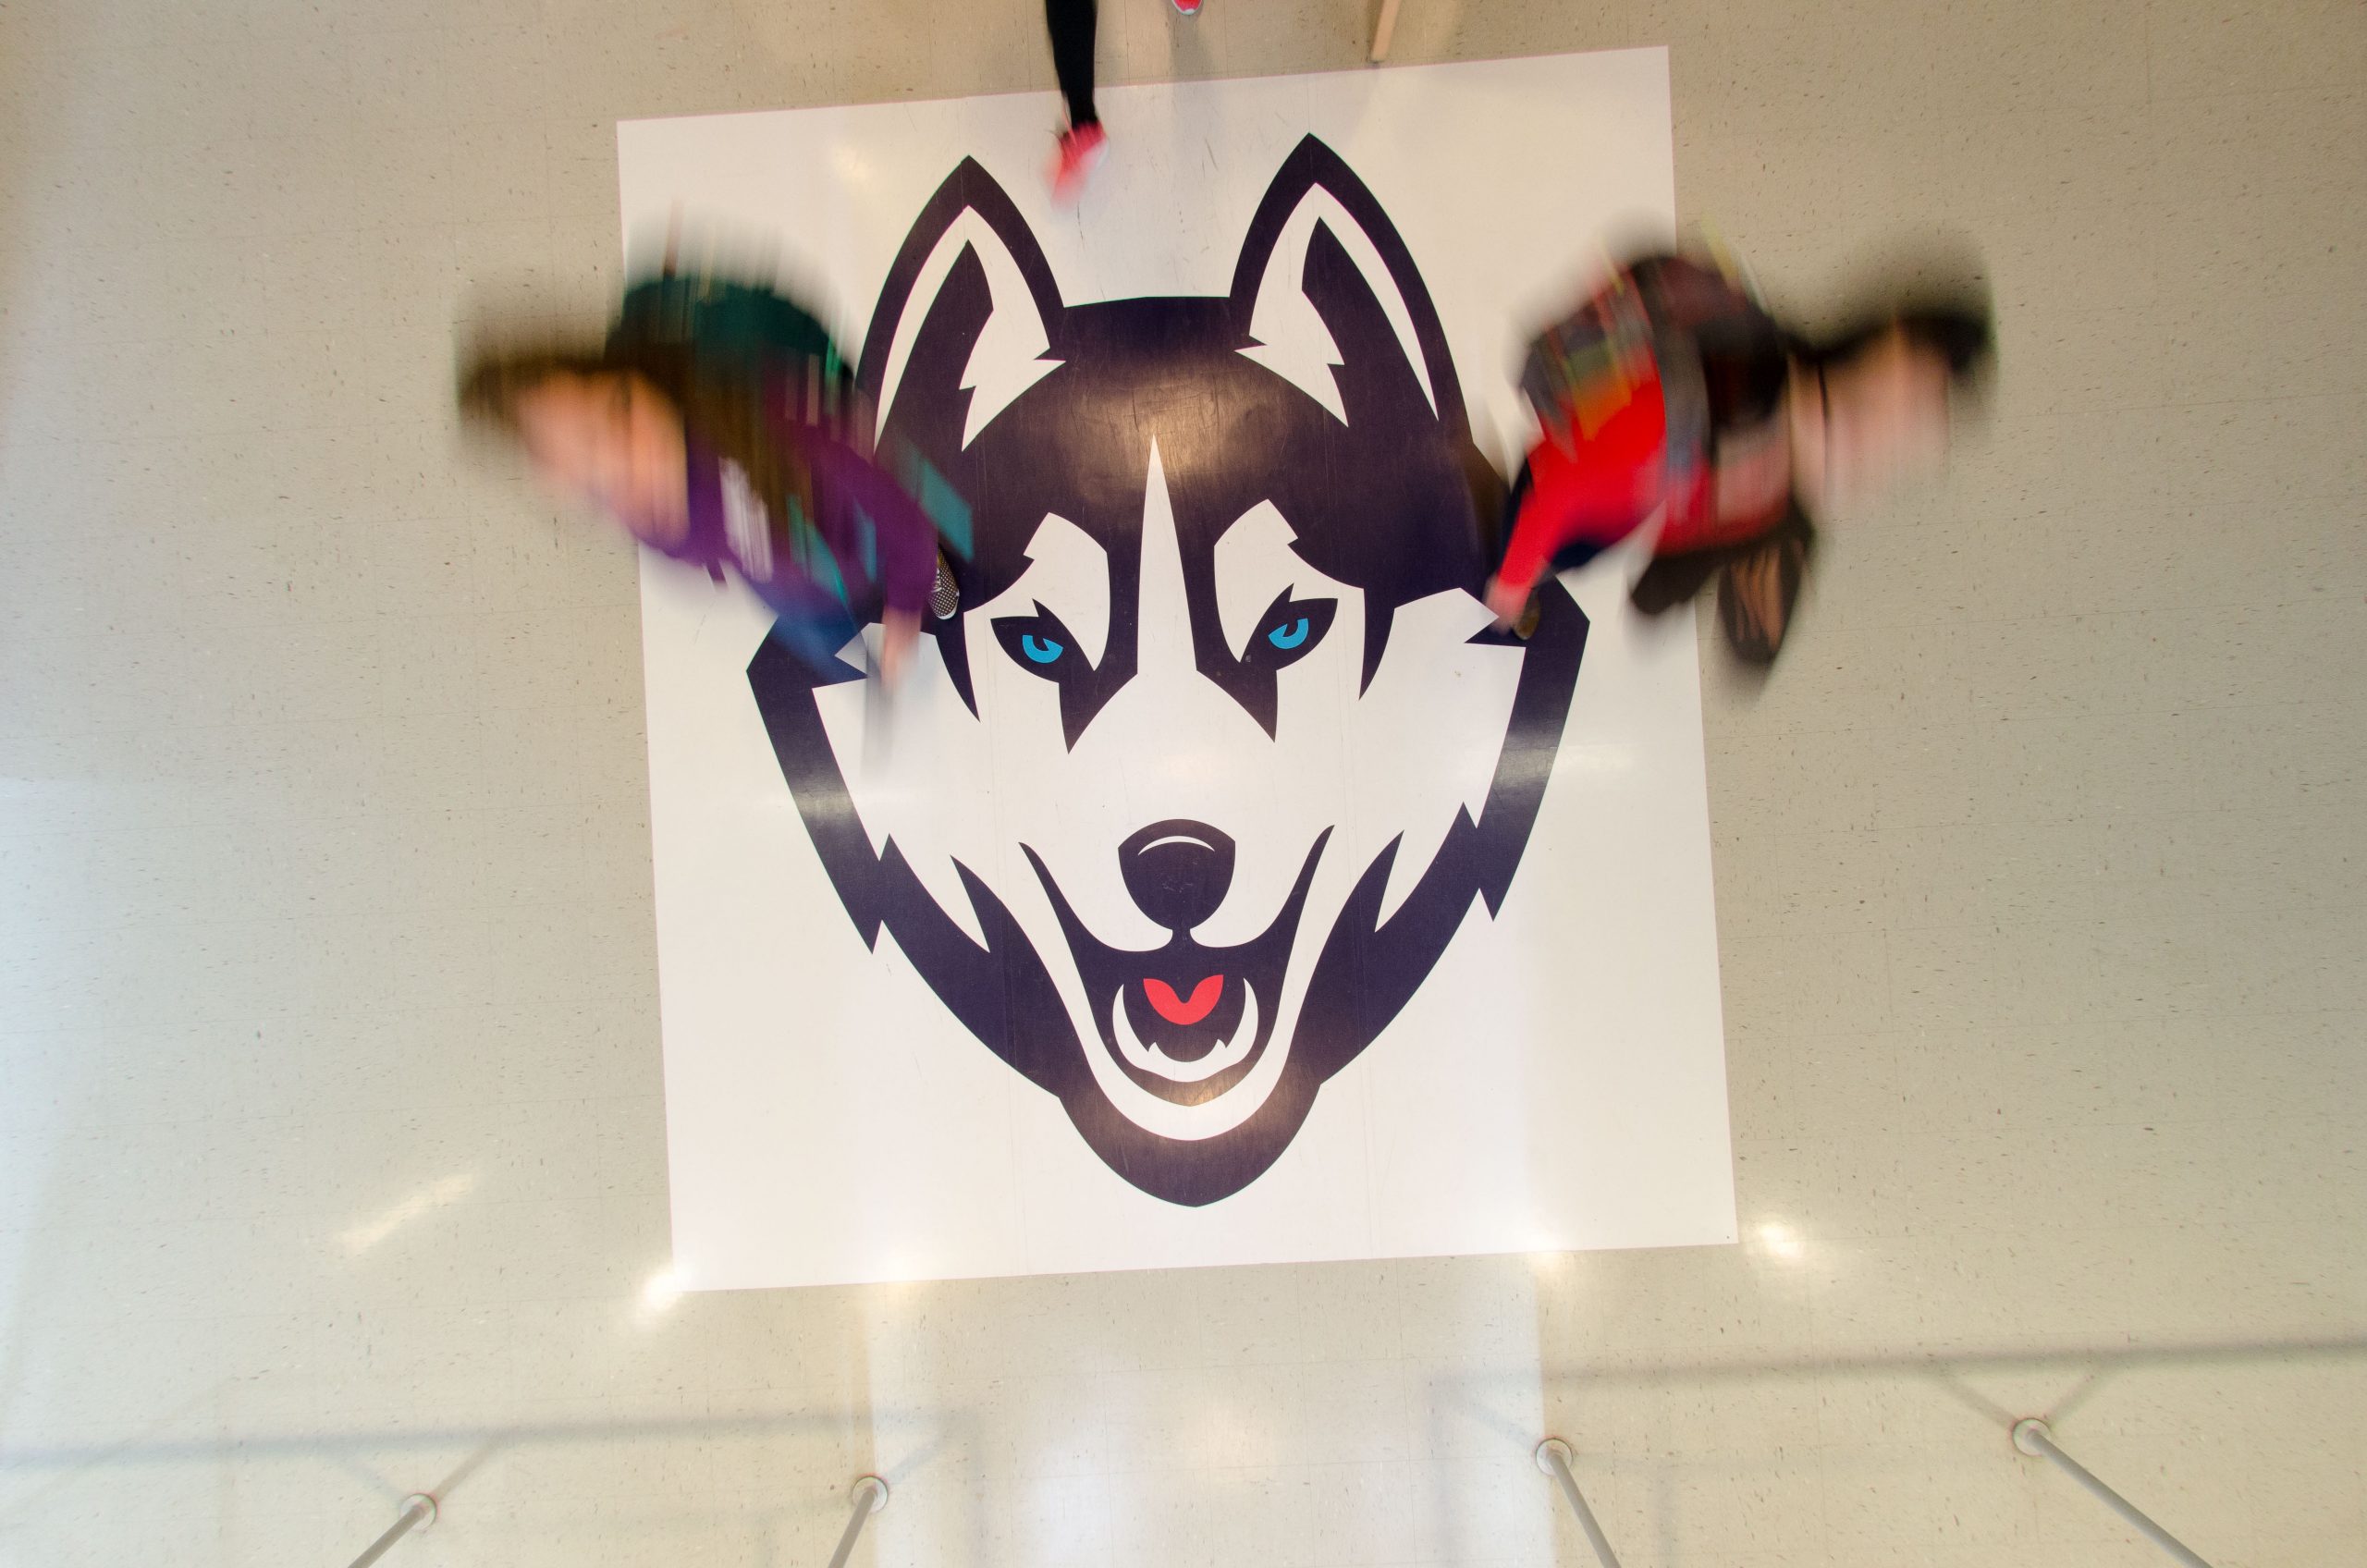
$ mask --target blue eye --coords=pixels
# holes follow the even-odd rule
[[[1306,643],[1310,631],[1310,619],[1302,615],[1287,625],[1269,630],[1267,634],[1268,640],[1276,649],[1285,651],[1295,650]]]
[[[1039,603],[1034,606],[1034,613],[1004,617],[992,620],[992,628],[1005,655],[1032,676],[1061,685],[1085,674],[1088,666],[1074,635]]]

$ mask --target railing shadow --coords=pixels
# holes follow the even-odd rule
[[[1561,1436],[1588,1452],[1584,1429],[1562,1430],[1553,1396],[1585,1388],[1689,1388],[1714,1383],[1889,1377],[1918,1379],[1997,1429],[2000,1463],[2011,1458],[2016,1424],[2034,1415],[2051,1424],[2062,1420],[2116,1381],[2144,1370],[2289,1366],[2300,1363],[2367,1360],[2367,1337],[2201,1341],[2155,1344],[2067,1345],[2042,1348],[1795,1356],[1746,1356],[1649,1362],[1629,1358],[1551,1366],[1535,1372],[1455,1373],[1432,1379],[1436,1399],[1501,1443],[1507,1464],[1533,1464],[1541,1437]],[[1981,1374],[2041,1374],[2058,1369],[2069,1375],[2067,1387],[2041,1410],[2007,1408],[1967,1381]],[[1525,1430],[1505,1416],[1502,1394],[1523,1385],[1535,1388],[1541,1399],[1542,1431]],[[1669,1476],[1663,1473],[1653,1483],[1661,1562],[1676,1557]],[[1681,1468],[1682,1462],[1670,1459],[1662,1470]]]
[[[387,1521],[395,1520],[405,1498],[423,1493],[442,1508],[495,1460],[540,1446],[776,1438],[809,1434],[840,1437],[850,1425],[844,1410],[803,1410],[415,1427],[351,1431],[284,1429],[198,1438],[140,1438],[100,1443],[0,1448],[0,1474],[48,1474],[54,1479],[18,1497],[0,1517],[21,1516],[55,1488],[95,1471],[273,1460],[327,1464],[361,1480],[385,1499]],[[975,1436],[975,1418],[967,1411],[890,1409],[866,1412],[870,1452],[866,1467],[900,1487]],[[464,1454],[429,1486],[417,1476],[390,1480],[379,1460],[456,1450]],[[769,1514],[756,1519],[759,1558],[779,1561],[781,1518]],[[852,1476],[832,1474],[824,1484],[842,1487]],[[783,1476],[785,1492],[797,1478]]]

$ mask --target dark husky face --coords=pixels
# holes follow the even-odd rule
[[[859,376],[883,413],[883,441],[915,447],[972,507],[974,555],[961,569],[962,613],[934,629],[936,662],[900,700],[889,749],[866,741],[864,699],[768,644],[750,665],[750,679],[798,809],[849,915],[868,942],[884,927],[948,1008],[984,1045],[1061,1101],[1088,1145],[1122,1177],[1161,1199],[1199,1206],[1236,1193],[1273,1165],[1305,1121],[1319,1086],[1371,1043],[1420,986],[1477,900],[1499,907],[1540,802],[1584,648],[1585,619],[1556,587],[1528,643],[1498,637],[1471,591],[1482,578],[1474,505],[1493,505],[1435,310],[1386,214],[1335,154],[1310,137],[1284,163],[1248,228],[1229,295],[1064,304],[1035,238],[999,185],[965,160],[922,212],[881,292]]]

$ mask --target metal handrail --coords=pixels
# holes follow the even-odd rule
[[[2017,1421],[2011,1430],[2014,1447],[2026,1456],[2046,1458],[2117,1513],[2142,1536],[2187,1568],[2212,1568],[2211,1564],[2059,1448],[2053,1439],[2051,1429],[2044,1420],[2033,1416]]]
[[[1613,1548],[1578,1488],[1572,1470],[1573,1450],[1560,1438],[1548,1438],[1533,1452],[1538,1466],[1555,1478],[1570,1505],[1582,1530],[1603,1568],[1622,1568]]]
[[[415,1530],[426,1528],[434,1524],[438,1514],[438,1506],[435,1498],[425,1493],[417,1493],[405,1498],[396,1522],[355,1559],[350,1568],[371,1568],[398,1542]]]
[[[871,1515],[887,1507],[891,1493],[888,1483],[877,1475],[859,1476],[851,1490],[853,1509],[827,1568],[845,1568]],[[435,1498],[420,1492],[404,1499],[398,1519],[354,1561],[350,1568],[370,1568],[406,1536],[433,1525],[439,1514]]]
[[[857,1478],[852,1489],[852,1513],[827,1568],[844,1568],[870,1515],[887,1507],[890,1494],[887,1481],[876,1475],[867,1474]]]

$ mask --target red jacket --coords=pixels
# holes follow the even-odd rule
[[[1527,456],[1527,491],[1510,531],[1498,581],[1515,590],[1531,589],[1563,550],[1576,543],[1607,548],[1660,514],[1656,555],[1674,555],[1755,538],[1783,520],[1789,504],[1788,452],[1781,421],[1783,361],[1772,324],[1737,286],[1709,267],[1676,258],[1648,258],[1615,276],[1567,321],[1549,329],[1532,347],[1523,386],[1540,419],[1543,433]],[[1734,402],[1754,410],[1751,426],[1713,435],[1705,360],[1713,344],[1719,370],[1745,363],[1757,391]],[[1660,356],[1673,352],[1688,356],[1667,382]]]

